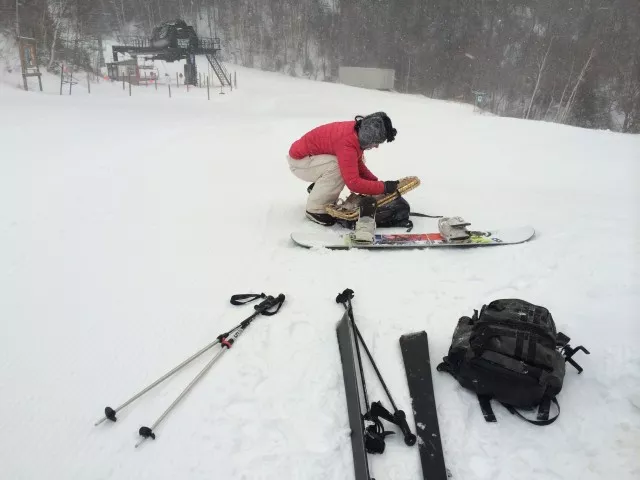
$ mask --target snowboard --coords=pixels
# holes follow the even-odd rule
[[[409,390],[411,396],[423,476],[425,480],[447,480],[448,474],[445,464],[438,419],[433,385],[427,333],[424,331],[403,335],[399,339]]]
[[[457,247],[475,247],[505,245],[522,243],[531,239],[536,232],[532,226],[521,226],[523,227],[506,228],[482,231],[470,231],[471,236],[467,239],[463,240],[447,242],[440,233],[412,233],[390,234],[376,234],[373,243],[359,244],[352,241],[350,233],[341,233],[333,231],[319,232],[291,232],[291,238],[296,245],[309,248],[346,249],[356,248],[361,249],[382,249],[389,248],[393,249],[416,248],[420,249],[438,247],[448,248]]]

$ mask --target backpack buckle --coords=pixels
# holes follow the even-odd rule
[[[556,346],[559,347],[564,347],[569,343],[570,339],[568,336],[561,332],[558,332],[556,338]]]
[[[578,373],[582,373],[583,369],[577,362],[571,358],[579,351],[582,351],[587,354],[591,354],[586,348],[581,345],[577,347],[573,348],[569,345],[570,338],[566,335],[558,331],[556,339],[556,346],[560,349],[563,356],[566,362],[570,363],[578,372]]]
[[[562,353],[564,357],[566,362],[570,363],[573,367],[577,369],[578,373],[582,373],[583,369],[580,365],[571,358],[579,351],[582,351],[587,354],[591,354],[586,348],[581,345],[577,347],[573,348],[566,344],[562,349]]]

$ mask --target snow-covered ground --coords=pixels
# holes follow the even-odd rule
[[[486,424],[471,393],[462,390],[448,374],[433,372],[446,462],[455,480],[639,479],[640,467],[640,137],[482,115],[466,105],[298,79],[231,66],[238,73],[238,89],[223,95],[201,89],[179,89],[134,87],[131,98],[121,84],[93,83],[90,95],[81,81],[70,95],[60,96],[56,76],[44,75],[45,93],[17,90],[21,78],[4,72],[0,82],[0,475],[1,479],[244,479],[337,480],[353,478],[349,427],[335,327],[343,312],[334,296],[347,287],[355,290],[354,309],[358,323],[400,408],[411,410],[398,342],[400,334],[426,329],[434,364],[446,354],[457,319],[496,298],[517,297],[546,306],[574,345],[584,344],[592,354],[578,356],[585,373],[568,368],[560,398],[563,413],[553,426],[531,427],[496,405],[497,424]],[[415,211],[465,217],[477,228],[532,224],[538,233],[530,243],[489,249],[379,252],[306,250],[292,245],[288,234],[295,229],[323,229],[303,218],[307,185],[290,174],[285,159],[290,143],[315,125],[380,110],[388,112],[399,132],[396,141],[368,154],[368,166],[383,180],[417,174],[423,185],[406,196]],[[251,308],[229,305],[230,295],[247,292],[286,293],[286,302],[278,316],[259,318],[156,430],[157,438],[134,450],[139,426],[152,424],[204,364],[208,356],[119,413],[119,422],[93,426],[107,404],[114,407],[251,313]],[[422,478],[417,447],[408,448],[399,436],[388,438],[385,455],[370,458],[374,477],[391,480]],[[435,219],[415,219],[415,232],[435,230]],[[389,405],[374,377],[369,377],[371,396]]]

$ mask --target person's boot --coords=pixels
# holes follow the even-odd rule
[[[324,226],[331,226],[336,223],[336,219],[330,215],[325,213],[313,213],[306,211],[307,218],[314,222]]]

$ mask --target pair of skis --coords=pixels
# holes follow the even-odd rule
[[[404,435],[405,445],[413,446],[417,439],[408,426],[404,411],[398,409],[363,338],[355,322],[351,300],[355,294],[352,290],[347,289],[336,297],[336,302],[344,305],[345,312],[337,327],[337,336],[341,358],[351,434],[351,438],[355,475],[355,480],[375,480],[370,475],[368,453],[384,453],[385,437],[393,433],[384,430],[380,418],[398,426]],[[446,480],[448,476],[444,461],[431,374],[429,351],[427,335],[425,331],[401,336],[399,340],[411,397],[423,474],[425,480]],[[369,403],[360,350],[361,343],[394,409],[393,415],[379,402]]]

